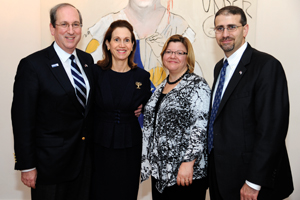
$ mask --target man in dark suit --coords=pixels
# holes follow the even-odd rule
[[[59,4],[51,9],[50,14],[51,21],[50,30],[55,39],[54,43],[47,48],[32,54],[20,61],[15,78],[12,108],[12,121],[14,137],[15,155],[15,170],[21,170],[21,179],[24,184],[32,188],[32,199],[45,200],[88,199],[90,175],[89,139],[90,133],[90,99],[92,95],[92,78],[91,67],[94,61],[90,55],[75,48],[81,37],[82,18],[79,11],[73,6],[69,4]]]
[[[217,63],[214,70],[214,79],[208,135],[209,159],[209,186],[211,200],[254,200],[258,199],[265,200],[281,200],[289,196],[293,190],[293,182],[285,142],[289,120],[289,103],[287,82],[284,71],[280,62],[272,56],[254,49],[245,40],[249,28],[245,14],[242,9],[234,6],[230,6],[220,9],[215,15],[215,34],[217,42],[224,52],[225,58]]]

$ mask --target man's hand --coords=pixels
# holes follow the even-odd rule
[[[25,185],[34,189],[35,189],[36,180],[37,176],[37,171],[35,168],[34,170],[27,172],[21,172],[21,180]]]
[[[245,183],[241,189],[240,192],[240,200],[257,200],[258,195],[259,191],[254,189],[250,187]]]
[[[191,184],[192,184],[193,178],[193,168],[195,161],[194,159],[193,161],[189,162],[183,162],[180,166],[178,171],[177,180],[177,185],[188,186]]]
[[[141,113],[143,105],[142,104],[137,108],[138,109],[134,111],[135,116],[138,117],[139,117],[139,116]]]

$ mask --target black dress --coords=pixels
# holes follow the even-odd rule
[[[133,200],[137,199],[139,183],[142,141],[142,134],[138,119],[134,114],[134,112],[140,104],[145,105],[151,95],[149,73],[142,69],[136,68],[124,73],[119,73],[112,70],[103,70],[99,67],[95,65],[95,79],[97,83],[95,89],[93,139],[94,143],[92,184],[91,199],[96,200],[101,199],[106,200]]]

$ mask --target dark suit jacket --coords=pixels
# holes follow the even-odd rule
[[[270,199],[282,199],[290,195],[293,190],[293,186],[291,172],[285,142],[289,120],[289,99],[288,95],[287,82],[284,71],[280,62],[273,57],[265,53],[253,49],[249,44],[243,55],[223,95],[213,127],[214,131],[214,156],[216,168],[216,175],[220,193],[225,200],[230,200],[239,199],[239,192],[246,180],[262,186],[258,198],[263,200]],[[222,67],[222,60],[215,64],[213,90],[220,71]]]
[[[51,46],[47,48],[32,54],[20,61],[15,78],[13,100],[11,113],[14,137],[15,157],[16,157],[15,170],[22,170],[36,167],[38,174],[37,179],[37,183],[48,184],[53,184],[73,180],[78,174],[82,165],[91,127],[89,118],[90,100],[93,90],[91,67],[94,61],[90,55],[80,50],[76,49],[77,55],[88,78],[91,87],[88,101],[84,116],[80,110],[80,104],[76,98],[75,91],[52,44]]]
[[[95,65],[94,68],[95,90],[94,121],[94,131],[93,129],[94,142],[100,144],[105,147],[120,148],[125,148],[137,145],[141,145],[142,141],[142,133],[137,117],[135,117],[134,112],[140,104],[145,105],[151,95],[150,73],[140,68],[135,68],[130,71],[130,77],[125,84],[126,84],[126,88],[118,105],[114,105],[114,102],[112,92],[112,86],[110,81],[110,73],[114,73],[109,70],[104,71],[99,66]],[[137,87],[137,83],[141,83],[141,85]]]

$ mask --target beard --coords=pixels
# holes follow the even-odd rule
[[[225,40],[235,41],[234,40],[233,38],[227,37],[228,38],[224,38],[221,40],[220,41],[219,45],[224,52],[229,52],[233,50],[235,46],[235,44],[233,41],[233,44],[223,44],[221,43]]]

